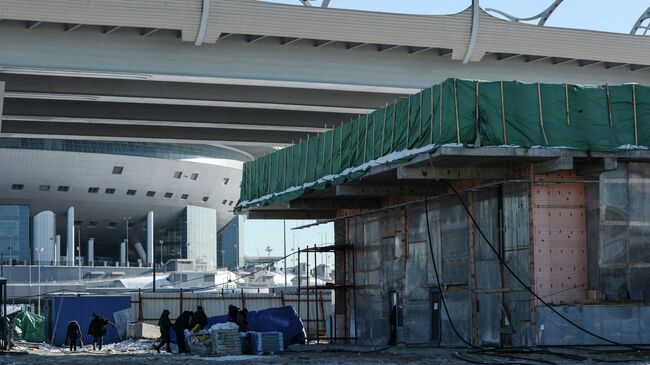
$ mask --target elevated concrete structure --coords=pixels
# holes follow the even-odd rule
[[[7,82],[1,133],[6,135],[91,139],[177,141],[223,144],[257,156],[269,152],[269,147],[282,146],[391,102],[452,76],[471,79],[596,84],[649,83],[649,38],[581,30],[540,27],[503,21],[478,10],[469,9],[456,15],[420,16],[272,4],[259,1],[212,0],[207,10],[201,0],[185,0],[160,9],[153,2],[113,0],[107,2],[53,1],[32,2],[11,1],[4,4],[0,29],[0,80]],[[199,30],[204,29],[202,46],[196,47]],[[27,30],[24,21],[39,23]],[[476,40],[470,53],[472,33]],[[45,51],[50,57],[39,57]]]

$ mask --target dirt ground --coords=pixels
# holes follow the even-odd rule
[[[102,352],[94,352],[88,347],[80,352],[72,353],[55,348],[28,346],[19,346],[17,350],[23,354],[8,354],[0,355],[0,365],[71,364],[90,365],[94,362],[103,365],[141,364],[146,365],[181,364],[204,364],[215,363],[234,364],[321,365],[384,364],[404,365],[409,364],[442,364],[449,365],[473,363],[480,364],[583,364],[606,363],[650,364],[650,351],[633,352],[611,349],[556,349],[520,350],[492,352],[480,352],[464,349],[418,348],[397,347],[375,351],[362,351],[341,351],[341,348],[308,346],[277,355],[254,356],[250,355],[215,357],[170,354],[164,353],[158,354],[150,349],[150,344],[135,344],[109,347]]]

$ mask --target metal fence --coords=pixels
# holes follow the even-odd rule
[[[200,304],[209,317],[228,314],[228,305],[233,305],[253,311],[290,305],[294,308],[302,320],[309,340],[321,340],[327,337],[329,323],[334,309],[331,290],[319,290],[316,295],[312,292],[309,296],[305,294],[287,293],[252,293],[241,290],[226,290],[218,293],[190,293],[181,291],[152,293],[148,292],[139,292],[131,295],[131,320],[156,324],[162,311],[166,309],[170,311],[170,318],[177,318],[181,312],[187,310],[194,311]]]

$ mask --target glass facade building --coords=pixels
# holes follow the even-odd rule
[[[239,266],[240,252],[240,217],[236,216],[223,228],[217,233],[217,266],[220,268],[227,268],[230,270],[236,270]]]
[[[175,222],[167,231],[164,235],[162,251],[163,262],[173,259],[188,259],[193,261],[196,269],[200,271],[205,270],[212,270],[217,267],[216,246],[217,224],[217,218],[216,209],[194,206],[187,206],[180,215]]]
[[[29,262],[30,256],[30,243],[29,245],[30,235],[29,230],[30,225],[29,206],[25,205],[0,205],[0,254],[3,258],[3,262],[7,263],[11,262],[23,264]]]

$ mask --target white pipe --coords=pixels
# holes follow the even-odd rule
[[[140,242],[136,242],[134,246],[138,255],[140,259],[140,260],[145,261],[147,257],[147,256],[141,243]]]
[[[66,256],[67,266],[74,266],[75,253],[74,252],[75,247],[74,241],[75,243],[74,220],[75,220],[74,207],[69,207],[67,213],[67,237]]]
[[[469,41],[465,56],[463,60],[463,64],[467,64],[470,60],[474,52],[476,44],[476,39],[478,34],[480,9],[479,0],[473,0],[472,23],[472,27]]]
[[[202,0],[202,12],[196,39],[195,42],[195,46],[200,46],[203,42],[205,37],[205,33],[206,33],[210,10],[210,0]]]
[[[153,211],[149,211],[147,215],[147,234],[146,249],[147,247],[146,254],[146,261],[143,257],[143,261],[149,266],[153,265],[154,261],[154,215]]]

